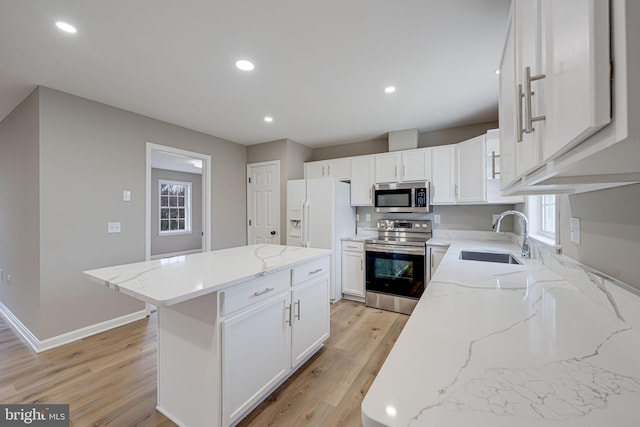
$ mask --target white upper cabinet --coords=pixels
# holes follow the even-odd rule
[[[456,201],[460,203],[483,202],[486,200],[485,189],[485,136],[482,135],[466,141],[456,144],[456,159],[457,165],[456,170],[457,174],[456,193]]]
[[[350,159],[351,163],[351,184],[350,188],[351,194],[351,206],[373,206],[373,188],[375,181],[374,156],[359,156]]]
[[[432,148],[432,174],[431,191],[433,204],[451,204],[456,202],[456,186],[455,149],[455,145],[446,145]]]
[[[431,166],[431,148],[422,148],[375,155],[375,179],[376,183],[402,182],[413,181],[429,181],[432,175]]]
[[[399,170],[400,154],[396,152],[388,153],[375,155],[375,182],[379,183],[400,182]]]
[[[308,162],[304,164],[304,175],[305,179],[332,178],[339,180],[350,180],[350,162],[349,158],[340,158],[336,159],[312,162]]]
[[[506,204],[523,203],[525,199],[521,196],[501,196],[500,186],[501,178],[503,172],[503,166],[501,150],[500,137],[503,133],[501,129],[488,130],[485,139],[485,163],[486,185],[486,199],[487,203],[502,203]]]
[[[548,160],[576,145],[610,122],[610,71],[609,2],[600,0],[542,0],[542,7],[544,26],[545,57],[546,63],[544,67],[545,99],[543,115],[545,115],[545,132],[543,142],[543,160]]]
[[[513,0],[508,30],[500,66],[499,107],[501,158],[501,188],[508,193],[515,194],[588,191],[640,180],[640,166],[628,159],[640,156],[640,147],[630,141],[639,136],[640,128],[634,124],[640,120],[640,113],[629,100],[638,99],[640,86],[634,78],[640,68],[640,50],[636,49],[638,36],[636,24],[640,18],[640,3],[633,0]]]
[[[401,152],[401,175],[402,181],[430,181],[432,176],[432,172],[431,168],[432,158],[431,159],[432,152],[431,148],[422,148],[424,149],[407,150]]]

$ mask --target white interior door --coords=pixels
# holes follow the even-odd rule
[[[280,244],[280,172],[279,161],[272,161],[247,165],[248,185],[247,189],[248,233],[248,244],[263,243]]]

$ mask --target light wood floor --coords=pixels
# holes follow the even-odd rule
[[[0,315],[0,403],[69,403],[71,426],[175,426],[172,422],[156,410],[156,317],[148,318],[36,355]],[[360,426],[360,404],[378,370],[406,322],[408,316],[365,307],[361,304],[345,300],[331,307],[331,336],[324,348],[241,422],[240,426],[262,427],[267,426]]]

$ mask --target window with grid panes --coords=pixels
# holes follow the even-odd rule
[[[187,233],[191,232],[191,182],[186,182],[163,180],[159,180],[159,235]]]

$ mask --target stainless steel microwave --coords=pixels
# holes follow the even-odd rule
[[[420,181],[422,182],[398,183],[376,184],[374,187],[374,204],[376,212],[409,213],[427,213],[430,211],[429,200],[429,181]]]

